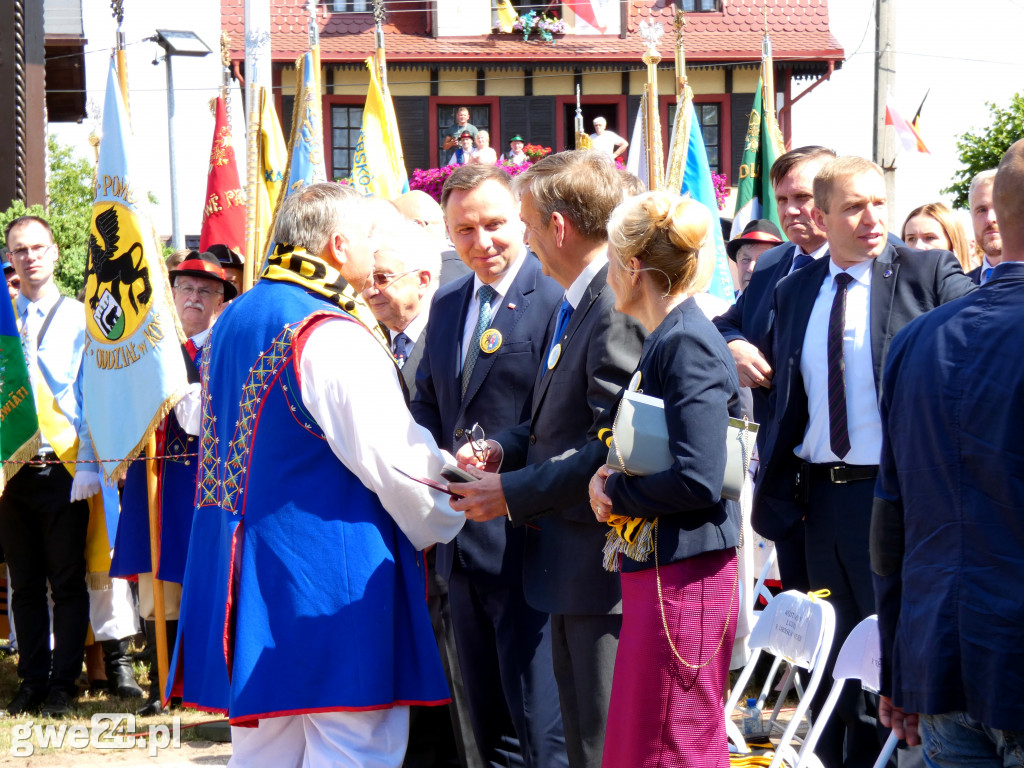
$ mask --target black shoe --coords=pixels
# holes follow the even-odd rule
[[[55,687],[50,690],[40,711],[41,715],[47,717],[63,717],[69,714],[71,711],[73,699],[73,695],[63,688]]]
[[[41,689],[30,686],[22,683],[17,694],[7,705],[6,710],[8,715],[32,714],[37,713],[47,697],[46,695],[45,688]]]
[[[108,689],[111,693],[121,697],[130,698],[144,698],[145,694],[138,684],[134,677],[130,658],[128,654],[130,639],[102,641],[101,646],[104,653],[105,670],[108,681]]]

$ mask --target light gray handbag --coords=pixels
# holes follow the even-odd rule
[[[629,475],[645,476],[669,469],[674,460],[669,448],[663,400],[632,390],[625,390],[614,420],[607,464]],[[727,434],[727,461],[721,497],[738,501],[747,473],[757,431],[759,425],[745,418],[739,419],[729,417]]]

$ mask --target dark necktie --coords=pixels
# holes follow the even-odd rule
[[[793,267],[793,271],[797,271],[814,262],[814,258],[808,254],[804,253],[800,253],[795,256]]]
[[[480,353],[480,340],[485,330],[489,327],[491,319],[491,303],[497,294],[494,288],[488,285],[482,285],[478,290],[477,294],[480,308],[476,328],[467,353],[462,373],[461,389],[464,397],[474,367]]]
[[[843,345],[847,288],[853,278],[844,271],[835,276],[836,291],[829,317],[827,344],[828,382],[827,386],[830,446],[833,453],[842,460],[851,449],[848,427],[845,381],[845,366]]]
[[[555,329],[548,351],[548,358],[545,359],[543,370],[545,374],[548,369],[547,361],[550,357],[550,353],[556,344],[560,343],[561,338],[567,327],[572,314],[574,310],[569,300],[565,298],[560,307]]]
[[[397,364],[400,369],[403,367],[408,357],[408,351],[410,339],[404,332],[400,332],[395,336],[393,340],[394,356]]]

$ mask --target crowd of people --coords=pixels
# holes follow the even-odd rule
[[[157,569],[172,656],[166,691],[153,684],[145,712],[159,711],[169,697],[230,718],[234,766],[726,766],[729,760],[723,707],[733,646],[738,634],[742,509],[724,494],[727,422],[745,415],[759,423],[751,525],[775,544],[784,589],[830,591],[837,631],[826,673],[850,629],[877,611],[883,644],[882,697],[848,684],[816,750],[826,768],[872,765],[890,724],[905,741],[900,760],[995,766],[1023,726],[1004,704],[1024,675],[1014,641],[1024,619],[1013,585],[1021,560],[1018,447],[1012,404],[1023,384],[1007,351],[1021,334],[1024,233],[1024,140],[970,186],[975,255],[956,216],[940,203],[915,208],[898,237],[888,232],[883,171],[869,161],[813,146],[789,150],[770,169],[781,226],[755,219],[727,245],[738,268],[738,299],[723,312],[705,297],[714,267],[708,210],[685,196],[639,188],[607,159],[625,148],[601,126],[607,148],[551,154],[513,178],[493,161],[487,138],[460,109],[450,147],[486,159],[460,162],[444,184],[440,205],[421,191],[376,201],[335,183],[304,186],[282,201],[273,236],[276,246],[253,289],[241,292],[242,257],[226,246],[177,254],[167,263],[192,386],[159,429],[160,554]],[[137,461],[124,480],[114,554],[98,567],[86,564],[89,500],[111,495],[95,472],[69,461],[93,458],[78,379],[84,343],[84,311],[53,285],[57,248],[45,220],[24,216],[7,226],[8,277],[40,415],[43,445],[0,496],[0,537],[12,586],[22,686],[7,712],[70,713],[90,621],[116,691],[144,695],[123,667],[137,614],[157,642],[144,471]],[[647,474],[631,473],[612,447],[620,398],[627,388],[663,403],[670,466]],[[137,579],[136,593],[111,588]]]

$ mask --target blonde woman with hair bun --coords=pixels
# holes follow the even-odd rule
[[[606,464],[591,478],[590,495],[596,518],[610,526],[604,566],[621,572],[623,622],[616,659],[603,760],[604,767],[682,765],[694,768],[729,764],[721,691],[725,689],[738,612],[736,548],[739,542],[740,514],[737,503],[720,498],[726,465],[727,418],[740,416],[738,379],[732,357],[722,337],[699,307],[693,295],[706,284],[710,265],[704,247],[712,221],[709,211],[699,203],[667,192],[648,192],[626,200],[614,210],[609,223],[609,284],[616,297],[616,309],[639,320],[649,331],[631,386],[664,402],[673,465],[668,470],[647,476],[630,476]]]

